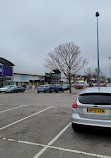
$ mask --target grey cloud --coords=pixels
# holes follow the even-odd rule
[[[7,1],[0,1],[0,34],[0,52],[1,56],[12,61],[16,65],[15,70],[23,69],[23,71],[30,71],[41,73],[45,71],[43,64],[45,58],[50,51],[61,43],[66,42],[72,41],[79,45],[81,50],[81,55],[88,60],[89,66],[96,67],[97,63],[96,36],[96,19],[95,15],[96,11],[100,11],[99,24],[100,60],[100,66],[103,71],[109,75],[108,58],[110,55],[111,45],[110,47],[111,35],[110,31],[111,25],[111,20],[110,11],[111,1],[109,0],[104,1],[104,0],[71,0],[36,0],[30,1],[32,0],[9,0],[11,1],[5,0]]]

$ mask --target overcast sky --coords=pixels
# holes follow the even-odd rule
[[[99,39],[100,61],[100,67],[103,72],[109,76],[109,57],[111,57],[111,0],[0,0],[0,56],[10,61],[15,64],[14,70],[26,72],[34,72],[40,74],[45,74],[46,70],[43,65],[45,59],[50,51],[56,47],[60,44],[66,42],[73,42],[80,47],[81,52],[80,56],[87,59],[88,63],[88,67],[92,67],[92,69],[97,68],[97,19],[94,14],[98,11],[100,13],[99,20]]]

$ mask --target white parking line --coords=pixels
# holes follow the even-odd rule
[[[49,107],[38,112],[33,114],[21,119],[14,122],[5,126],[0,128],[0,130],[2,130],[15,124],[27,119],[38,114],[43,112],[53,107],[52,105],[51,107]]]
[[[0,137],[1,140],[5,140],[11,142],[16,142],[24,144],[38,146],[45,147],[46,145],[36,143],[25,141],[18,140],[14,139],[10,138],[12,139],[8,138]]]
[[[67,149],[59,147],[45,145],[44,144],[40,144],[31,142],[18,140],[7,138],[0,137],[1,140],[12,142],[16,142],[24,144],[37,146],[46,147],[47,146],[48,148],[62,151],[73,153],[86,155],[91,157],[92,155],[92,157],[103,158],[111,158],[110,156],[103,155],[92,153],[88,153],[83,151],[77,150]]]
[[[50,146],[63,134],[67,129],[67,127],[68,129],[71,124],[71,121],[61,132],[48,143],[41,151],[36,154],[33,158],[37,158],[44,153],[47,149],[48,147],[49,149],[49,145]]]
[[[12,110],[22,107],[27,106],[29,105],[22,105],[12,108],[6,110],[0,111],[0,113],[2,113]]]
[[[69,152],[73,153],[86,155],[89,156],[100,158],[111,158],[110,156],[107,156],[93,153],[88,153],[83,151],[77,150],[67,149],[59,147],[51,146],[48,147],[50,148],[62,151]]]

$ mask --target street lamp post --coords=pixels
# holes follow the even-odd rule
[[[100,87],[100,74],[99,61],[99,42],[98,29],[98,20],[99,14],[100,13],[96,12],[97,22],[97,56],[98,70],[98,87]]]
[[[111,73],[110,62],[111,57],[109,57],[109,65],[110,77],[110,87],[111,85]]]

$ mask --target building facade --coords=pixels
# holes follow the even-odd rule
[[[23,86],[23,85],[27,86],[28,84],[29,88],[32,88],[34,85],[34,87],[38,87],[39,85],[44,84],[45,79],[44,75],[40,75],[31,73],[22,72],[18,72],[14,71],[14,80],[13,80],[15,85],[19,86]]]
[[[0,87],[2,87],[9,84],[11,82],[13,82],[13,68],[14,64],[7,60],[1,57],[0,58]]]
[[[45,82],[49,84],[60,83],[61,81],[61,72],[59,70],[55,69],[54,71],[53,69],[51,73],[45,73]]]

